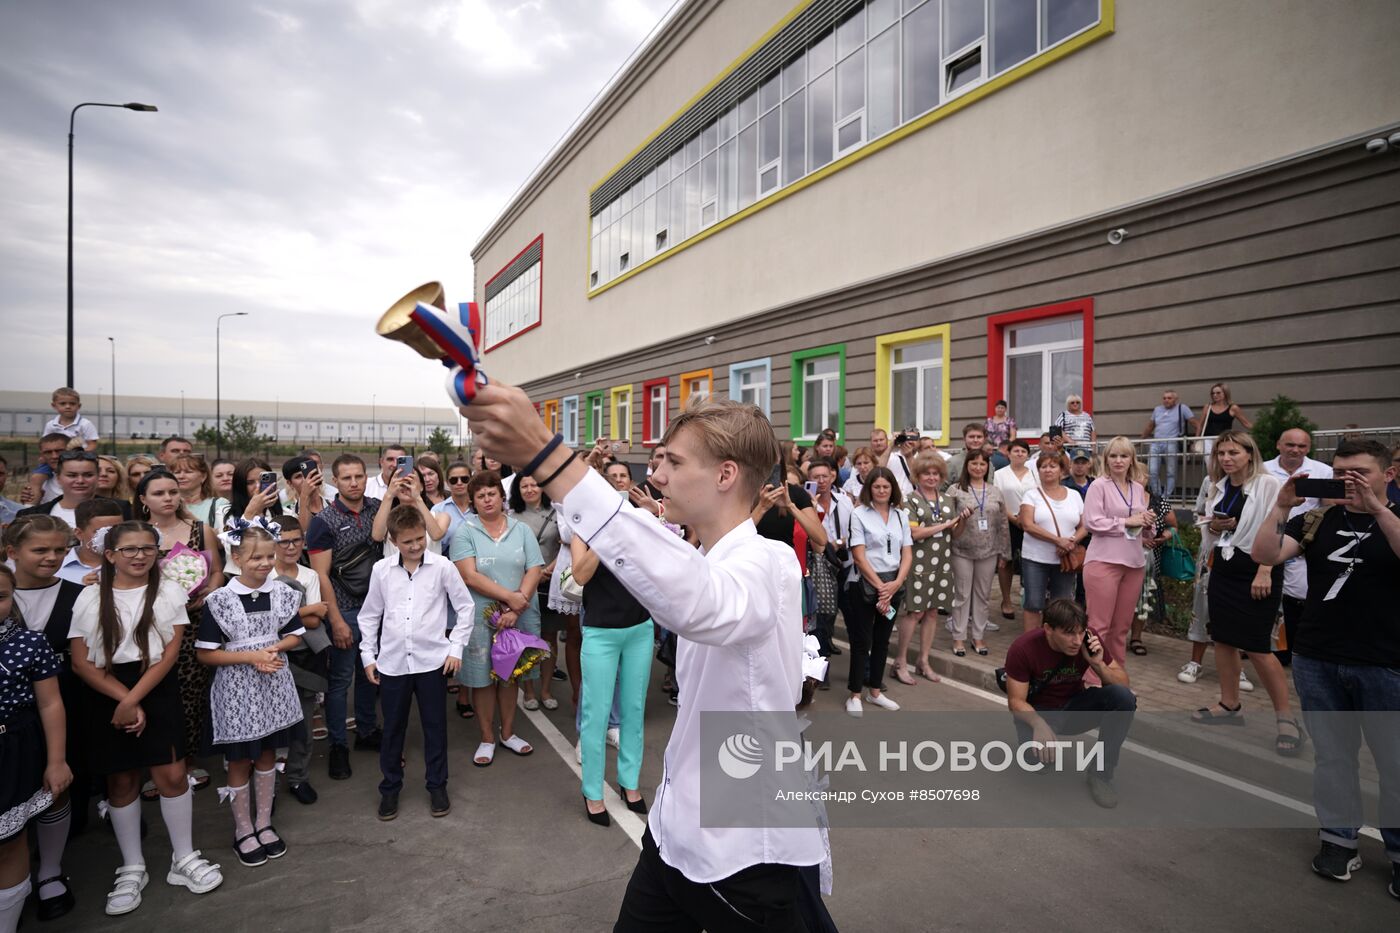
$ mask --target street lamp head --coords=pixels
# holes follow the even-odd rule
[[[158,112],[158,108],[153,105],[135,102],[131,102],[123,105],[126,109],[143,112]]]

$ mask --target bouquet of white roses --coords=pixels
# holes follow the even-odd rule
[[[176,544],[161,561],[161,572],[163,578],[176,584],[188,595],[194,593],[207,578],[209,573],[209,563],[205,554],[181,542]]]

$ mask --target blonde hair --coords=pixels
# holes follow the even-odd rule
[[[1224,402],[1228,406],[1233,405],[1231,393],[1227,383],[1219,382],[1212,385],[1208,391],[1208,395],[1216,388],[1220,388],[1222,392]]]
[[[1225,475],[1219,464],[1219,453],[1221,445],[1228,442],[1237,444],[1249,454],[1250,461],[1246,468],[1245,482],[1263,471],[1263,462],[1257,446],[1251,434],[1247,432],[1236,430],[1227,430],[1216,437],[1213,443],[1208,470],[1208,474],[1212,482],[1219,482]]]
[[[913,477],[918,478],[925,472],[931,469],[939,473],[945,482],[948,478],[948,471],[947,464],[941,455],[935,451],[919,453],[911,462],[911,470]]]
[[[1099,476],[1111,476],[1108,466],[1108,456],[1116,450],[1126,451],[1131,457],[1126,476],[1130,482],[1133,481],[1142,465],[1138,459],[1136,447],[1128,437],[1121,435],[1114,437],[1109,441],[1095,466],[1094,472]]]
[[[124,499],[128,497],[127,484],[127,473],[120,461],[115,457],[107,455],[98,455],[98,461],[109,465],[116,469],[118,478],[115,486],[112,491],[111,498]]]
[[[52,393],[51,398],[51,402],[55,402],[62,398],[70,398],[81,403],[81,398],[79,394],[75,389],[66,386],[55,389]]]
[[[1078,401],[1082,404],[1083,400],[1081,396],[1077,394],[1071,394],[1067,396],[1065,403],[1067,409],[1071,403]]]
[[[754,502],[775,466],[783,461],[783,454],[771,423],[761,409],[753,405],[711,396],[694,397],[669,425],[660,441],[669,447],[679,431],[689,429],[704,452],[716,463],[731,460],[739,466],[740,484]]]

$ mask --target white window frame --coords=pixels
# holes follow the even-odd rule
[[[890,415],[894,419],[896,374],[911,370],[916,370],[916,390],[915,399],[916,419],[921,435],[943,440],[948,427],[944,424],[940,430],[924,430],[924,389],[928,378],[937,379],[941,388],[943,376],[943,341],[941,336],[904,342],[890,347],[889,371]],[[895,363],[894,354],[903,348],[926,344],[933,346],[935,351],[933,360],[923,360],[904,363]],[[906,425],[895,423],[891,426],[901,431]],[[941,410],[935,414],[941,419]]]
[[[940,59],[940,106],[969,92],[986,82],[989,63],[988,58],[987,38],[984,30],[984,36],[951,54]],[[980,72],[978,77],[970,83],[955,90],[951,88],[951,78],[950,67],[974,52],[978,52]]]
[[[815,439],[818,434],[828,426],[831,420],[830,415],[839,415],[841,408],[840,401],[841,359],[839,354],[812,357],[802,360],[803,374],[802,380],[803,402],[802,440]],[[822,395],[822,417],[818,420],[819,426],[816,432],[807,432],[806,428],[811,412],[806,403],[806,389],[810,383],[823,382]],[[835,373],[814,375],[809,374],[809,370],[814,364],[831,358],[838,363]]]
[[[575,395],[563,398],[561,402],[561,428],[560,432],[564,439],[564,443],[570,446],[578,445],[579,423],[579,397]]]
[[[1038,436],[1048,429],[1062,402],[1055,399],[1052,393],[1052,381],[1053,375],[1050,356],[1054,353],[1077,349],[1082,355],[1084,344],[1083,337],[1017,348],[1011,346],[1012,335],[1018,330],[1063,321],[1078,321],[1083,327],[1083,315],[1076,312],[1060,316],[1036,319],[1005,327],[1003,331],[1003,384],[1008,400],[1014,402],[1012,395],[1014,387],[1011,377],[1011,362],[1014,357],[1040,355],[1042,360],[1041,383],[1041,423],[1033,425],[1017,422],[1017,433],[1023,436]]]

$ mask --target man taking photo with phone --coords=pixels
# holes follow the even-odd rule
[[[381,500],[388,498],[388,488],[395,476],[398,458],[407,455],[406,449],[398,445],[389,445],[382,449],[379,462],[379,472],[367,479],[364,490],[364,497]]]

